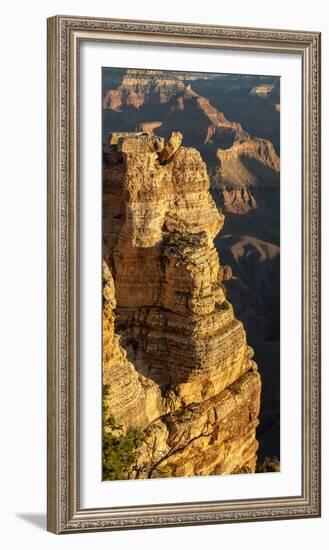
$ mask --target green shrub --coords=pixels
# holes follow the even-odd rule
[[[141,431],[136,428],[129,428],[125,435],[119,436],[115,435],[111,432],[103,432],[103,480],[118,480],[127,479],[136,460],[136,452],[141,442]]]
[[[258,473],[273,472],[280,472],[280,463],[277,457],[270,457],[266,456],[262,461],[258,461],[256,467],[256,472]]]
[[[191,419],[192,414],[191,410],[184,405],[182,405],[175,411],[174,415],[179,422],[183,422],[187,421]]]
[[[129,478],[130,473],[133,465],[136,461],[136,452],[142,440],[142,434],[141,430],[132,427],[128,428],[127,432],[123,434],[122,427],[118,425],[113,415],[109,414],[107,397],[108,397],[109,386],[104,384],[103,393],[103,480],[120,480]]]

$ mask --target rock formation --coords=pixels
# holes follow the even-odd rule
[[[172,132],[172,133],[169,139],[167,140],[165,145],[161,151],[158,158],[160,162],[161,163],[165,162],[171,159],[176,152],[179,148],[182,142],[183,137],[181,133],[179,132]]]
[[[213,240],[224,224],[224,216],[217,209],[209,192],[209,180],[205,164],[197,150],[179,145],[181,140],[174,136],[168,140],[140,132],[110,137],[111,151],[105,156],[103,205],[104,269],[104,312],[103,327],[104,383],[110,387],[106,403],[107,409],[125,429],[135,425],[143,430],[143,436],[130,477],[184,476],[254,472],[258,445],[255,433],[258,422],[261,382],[242,323],[236,319],[222,282],[224,275]]]
[[[144,75],[143,70],[129,70],[123,76],[121,84],[116,88],[107,91],[103,100],[103,107],[106,109],[111,109],[115,111],[119,111],[123,108],[129,106],[139,109],[146,101],[157,103],[165,103],[176,93],[184,89],[184,82],[176,77],[170,78],[160,71],[146,71]]]
[[[127,358],[127,352],[119,343],[120,338],[114,331],[115,316],[114,311],[116,306],[114,282],[111,272],[105,262],[103,263],[103,382],[107,390],[107,398],[108,412],[114,415],[117,422],[124,429],[129,427],[133,418],[133,425],[140,428],[144,428],[153,420],[158,417],[162,410],[162,401],[159,387],[139,374]]]
[[[270,84],[267,85],[265,84],[257,86],[256,86],[251,89],[250,94],[251,95],[266,96],[274,89],[274,85]]]
[[[167,71],[104,69],[103,86],[103,99],[110,90],[118,90],[121,106],[117,108],[109,103],[103,108],[103,139],[105,144],[110,131],[139,131],[164,137],[177,130],[184,135],[184,144],[197,149],[206,163],[212,185],[210,191],[216,204],[225,214],[225,226],[215,238],[215,246],[220,253],[221,263],[231,267],[231,273],[222,268],[220,277],[225,283],[228,299],[233,305],[235,314],[242,322],[247,334],[248,341],[255,351],[255,357],[262,379],[262,404],[257,437],[260,443],[258,458],[280,454],[280,416],[279,411],[280,383],[280,339],[278,309],[280,289],[280,209],[280,172],[274,167],[267,163],[266,156],[254,158],[258,147],[257,142],[273,143],[276,154],[280,155],[280,78],[257,75],[200,74]],[[237,146],[241,141],[249,142],[249,153],[225,160],[223,174],[227,176],[225,186],[221,187],[218,154]],[[104,203],[104,207],[113,218],[113,228],[121,226],[122,208],[115,197],[113,202]],[[129,100],[130,92],[143,95],[143,102],[137,107]],[[117,158],[122,154],[113,149],[108,156],[109,150],[105,146],[104,157]],[[267,94],[250,93],[254,88],[262,90],[263,86],[272,88]],[[168,83],[173,80],[180,81],[170,88]],[[271,426],[274,422],[276,427],[275,438]],[[247,137],[258,136],[257,140]]]
[[[165,136],[179,129],[187,137],[190,145],[199,145],[199,141],[204,144],[208,144],[208,148],[214,153],[215,149],[210,146],[230,147],[235,140],[249,137],[238,122],[232,122],[220,111],[213,106],[207,98],[195,92],[189,81],[193,79],[193,75],[175,74],[172,78],[160,71],[128,71],[123,77],[120,85],[114,89],[107,90],[103,98],[103,108],[105,112],[111,111],[116,116],[115,120],[120,121],[127,127],[127,123],[134,127],[152,133],[156,127],[158,134]],[[161,120],[153,119],[154,114],[161,115]],[[129,112],[128,122],[124,111]],[[119,118],[122,112],[124,117]]]
[[[218,188],[222,196],[222,205],[225,213],[244,214],[258,206],[274,208],[276,205],[279,209],[280,186],[280,160],[277,156],[271,142],[255,138],[235,142],[231,148],[224,150],[218,149],[217,154],[219,164],[218,179]]]
[[[146,132],[150,135],[153,135],[155,130],[161,127],[162,123],[162,121],[149,121],[147,122],[140,122],[138,125],[138,130],[143,131],[141,132]]]
[[[222,261],[232,267],[232,279],[226,280],[227,296],[234,306],[235,314],[243,323],[248,336],[248,340],[254,349],[262,378],[262,404],[258,437],[261,442],[260,454],[279,454],[280,444],[279,432],[280,426],[280,253],[280,161],[271,142],[267,140],[255,138],[236,142],[231,148],[217,151],[218,161],[217,181],[214,193],[216,202],[225,214],[225,228],[216,239],[216,244],[221,253]]]
[[[228,120],[224,114],[213,106],[207,98],[196,93],[188,83],[181,91],[171,98],[168,107],[168,111],[161,127],[161,132],[166,133],[172,132],[174,128],[179,128],[188,139],[191,144],[200,142],[207,145],[210,150],[212,149],[211,145],[215,145],[226,148],[232,145],[232,143],[238,139],[246,139],[250,136],[243,129],[239,123]]]

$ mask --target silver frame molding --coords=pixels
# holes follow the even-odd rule
[[[229,27],[175,23],[62,16],[48,18],[48,531],[59,533],[143,528],[316,517],[320,516],[320,248],[320,33],[315,32]],[[303,153],[302,210],[302,357],[302,492],[301,496],[254,499],[108,508],[81,509],[79,499],[79,219],[79,119],[78,102],[79,46],[82,41],[92,41],[153,44],[161,44],[184,47],[218,48],[300,54],[302,61],[302,149]]]

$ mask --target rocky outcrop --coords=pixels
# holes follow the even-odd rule
[[[166,71],[142,69],[129,69],[124,72],[117,70],[117,72],[121,72],[121,80],[118,86],[106,90],[103,99],[103,108],[119,112],[128,107],[132,107],[139,110],[145,103],[150,104],[161,104],[169,102],[171,98],[185,89],[186,83],[202,78],[207,79],[208,75],[205,73],[186,73],[178,71]]]
[[[114,385],[107,402],[109,410],[115,417],[122,406],[125,427],[129,424],[129,412],[131,408],[130,424],[143,426],[143,436],[131,477],[183,476],[246,472],[254,472],[258,445],[255,434],[258,418],[261,382],[242,323],[236,319],[222,283],[224,273],[213,240],[224,224],[224,216],[217,209],[209,192],[209,180],[205,164],[196,149],[180,146],[181,138],[167,140],[142,134],[128,134],[118,136],[105,160],[104,177],[104,260],[113,274],[116,298],[116,331],[127,356],[120,352],[121,370],[132,382]],[[113,313],[113,298],[110,292],[112,310],[105,299],[104,341],[113,340],[113,321],[108,321]],[[113,365],[109,344],[106,348],[106,365]],[[111,387],[111,368],[104,366],[105,378]],[[128,390],[131,383],[136,389],[135,393]]]
[[[253,209],[260,207],[265,208],[269,206],[272,210],[275,206],[279,207],[280,190],[279,186],[280,178],[280,161],[271,142],[255,138],[235,142],[231,148],[224,150],[218,149],[217,154],[219,166],[218,172],[217,187],[222,198],[222,205],[225,212],[237,214],[244,214]]]
[[[233,275],[231,266],[229,265],[224,265],[222,268],[222,280],[225,281],[231,280]]]
[[[149,121],[147,122],[140,122],[137,129],[143,132],[147,132],[149,135],[153,135],[155,130],[161,127],[162,123],[162,121]]]
[[[244,235],[226,239],[227,242],[225,246],[230,248],[231,258],[231,262],[233,266],[234,274],[247,283],[249,290],[254,292],[254,293],[262,303],[264,309],[271,311],[273,323],[279,324],[280,302],[280,248],[273,244],[259,240],[253,237]]]
[[[269,85],[264,84],[262,85],[256,86],[251,89],[250,94],[251,95],[263,96],[267,96],[274,88],[274,85],[272,84],[267,84]]]
[[[130,70],[124,75],[121,83],[117,88],[106,91],[103,98],[103,108],[105,112],[111,111],[115,116],[117,123],[134,128],[153,133],[156,128],[159,135],[165,136],[179,129],[189,140],[189,144],[199,146],[200,143],[208,146],[209,151],[215,156],[215,146],[229,147],[238,139],[245,139],[250,136],[243,129],[240,123],[231,121],[222,112],[215,108],[207,98],[195,92],[192,87],[193,75],[181,73],[177,73],[171,77],[160,71],[137,71]],[[162,118],[153,119],[154,115]],[[124,113],[129,113],[129,117]]]
[[[160,71],[146,71],[144,75],[143,70],[134,71],[129,69],[123,77],[121,84],[115,89],[111,89],[107,91],[103,99],[103,108],[118,111],[128,106],[138,109],[144,105],[145,101],[157,103],[167,103],[171,97],[184,89],[184,82],[177,78],[168,78],[165,74]]]
[[[225,282],[229,299],[234,306],[235,314],[243,323],[248,335],[248,340],[253,347],[262,378],[262,406],[258,434],[262,445],[260,452],[279,454],[280,445],[279,438],[280,369],[280,161],[271,142],[255,138],[236,143],[228,150],[217,152],[219,161],[217,187],[214,192],[217,203],[225,213],[225,228],[216,240],[223,262],[231,266],[233,277]],[[276,434],[269,436],[273,443],[266,441],[265,431],[276,425]]]
[[[241,473],[251,473],[255,471],[258,443],[255,438],[255,430],[258,424],[259,398],[259,376],[257,372],[251,370],[221,392],[210,399],[199,402],[190,407],[177,409],[175,413],[166,414],[148,427],[140,449],[135,470],[135,477],[175,477]]]
[[[115,333],[114,329],[115,317],[114,310],[116,306],[114,282],[111,272],[106,263],[103,262],[103,376],[103,382],[107,397],[107,413],[113,415],[120,426],[125,429],[130,426],[144,428],[163,412],[163,405],[160,391],[158,386],[139,374],[127,358],[127,352],[120,344],[120,336]]]
[[[160,163],[170,160],[179,148],[182,142],[183,137],[181,133],[179,132],[173,132],[167,141],[165,145],[161,151],[158,158],[159,158]]]
[[[245,139],[249,137],[238,122],[233,122],[227,119],[224,114],[213,106],[207,98],[196,93],[189,83],[183,90],[172,98],[169,105],[169,110],[161,128],[165,132],[173,131],[175,123],[188,138],[190,142],[196,142],[200,141],[204,144],[215,144],[222,147],[229,147],[232,143],[238,139]]]

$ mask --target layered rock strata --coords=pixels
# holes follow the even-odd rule
[[[231,148],[224,150],[218,149],[217,156],[219,165],[218,178],[218,188],[222,196],[224,211],[229,213],[244,214],[253,209],[261,207],[279,208],[280,188],[280,160],[275,151],[272,143],[267,140],[254,138],[254,139],[239,140],[234,143]]]
[[[134,426],[144,428],[162,413],[162,399],[159,387],[139,374],[127,358],[127,352],[120,344],[120,336],[115,334],[114,327],[115,317],[114,310],[116,306],[114,282],[112,275],[105,261],[103,267],[103,384],[107,391],[108,411],[114,415],[119,425],[124,429],[128,428],[133,421]]]
[[[116,88],[107,91],[103,100],[103,108],[118,111],[125,107],[130,106],[138,109],[148,100],[155,103],[159,102],[164,103],[168,101],[173,95],[184,89],[184,82],[176,77],[168,77],[160,71],[146,71],[145,74],[141,71],[129,71],[123,76],[121,84]]]
[[[242,323],[236,319],[222,283],[223,273],[213,241],[223,225],[224,217],[217,209],[209,192],[209,180],[204,162],[196,149],[180,146],[181,136],[174,135],[168,140],[139,133],[110,136],[112,150],[105,158],[103,220],[105,272],[103,337],[104,341],[104,381],[109,384],[108,409],[125,426],[143,427],[143,437],[131,477],[187,476],[245,472],[254,472],[258,445],[255,434],[258,419],[261,383]],[[110,270],[113,275],[115,290],[115,305]],[[114,335],[113,310],[115,306],[116,318]]]
[[[169,77],[158,71],[140,71],[134,72],[128,71],[122,78],[122,82],[117,88],[106,91],[103,98],[103,108],[105,112],[112,112],[119,129],[123,123],[125,128],[136,128],[152,133],[157,129],[157,133],[164,136],[178,129],[182,131],[188,140],[190,145],[203,144],[215,154],[215,146],[230,147],[235,140],[248,138],[249,134],[243,129],[240,123],[231,121],[205,97],[195,92],[190,82],[194,77],[188,74],[182,74]],[[154,119],[154,114],[161,119]]]

